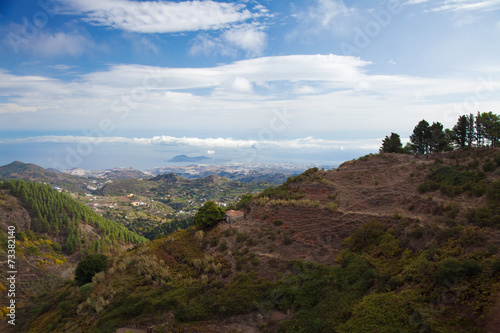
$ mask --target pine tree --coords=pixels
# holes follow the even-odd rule
[[[445,148],[447,145],[445,134],[443,131],[443,126],[442,124],[438,122],[434,122],[430,127],[430,131],[429,150],[432,152],[442,152]]]
[[[414,129],[413,133],[410,137],[411,142],[413,151],[417,154],[425,154],[429,152],[429,143],[431,140],[431,133],[429,124],[426,120],[421,120]]]
[[[467,145],[468,141],[469,117],[465,115],[463,115],[458,118],[457,124],[453,127],[454,136],[454,140],[458,146],[459,148],[463,148]]]
[[[385,153],[402,153],[403,151],[403,147],[399,135],[395,133],[391,133],[390,137],[386,136],[382,143],[382,147],[380,148],[380,152]]]

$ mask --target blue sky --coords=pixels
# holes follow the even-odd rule
[[[370,1],[309,0],[295,1],[143,1],[121,0],[5,0],[0,3],[0,165],[19,160],[57,168],[106,168],[117,166],[154,167],[180,152],[248,162],[307,162],[331,165],[377,150],[383,137],[393,131],[407,138],[420,119],[440,122],[451,128],[460,114],[492,111],[498,113],[500,102],[500,0],[426,0]]]

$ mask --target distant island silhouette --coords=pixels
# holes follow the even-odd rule
[[[205,156],[200,156],[190,157],[186,155],[178,155],[167,161],[165,162],[171,163],[175,162],[180,163],[186,163],[205,162],[210,161],[213,159]]]

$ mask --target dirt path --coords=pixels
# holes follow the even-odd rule
[[[66,279],[67,279],[70,274],[74,272],[75,268],[75,267],[71,268],[70,268],[65,271],[62,275],[63,278]]]

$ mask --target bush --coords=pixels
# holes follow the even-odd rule
[[[211,236],[209,243],[211,247],[216,247],[218,245],[219,241],[218,237],[217,236],[213,236],[212,238]]]
[[[285,236],[283,242],[284,245],[291,245],[293,242],[291,238],[287,236]]]
[[[94,288],[94,285],[92,283],[88,283],[83,285],[79,288],[79,293],[85,298],[87,297]]]
[[[483,166],[483,171],[486,172],[490,172],[496,169],[497,165],[496,164],[492,159],[488,158]]]
[[[284,223],[280,220],[276,220],[272,222],[274,223],[273,224],[277,226],[280,226]]]
[[[451,284],[455,283],[460,275],[460,270],[461,266],[459,260],[455,258],[447,258],[441,261],[436,270],[434,274],[434,280],[438,283]]]
[[[250,204],[253,198],[253,195],[251,194],[244,194],[236,205],[236,209],[239,210],[245,208],[247,208]]]
[[[92,282],[93,276],[98,273],[105,270],[107,266],[107,258],[105,255],[97,254],[89,255],[80,261],[77,266],[75,272],[75,281],[80,285],[84,285]]]
[[[344,245],[354,252],[366,250],[373,245],[375,245],[380,236],[381,236],[386,232],[382,225],[379,221],[370,221],[359,228],[349,237],[345,240]]]
[[[481,265],[477,262],[473,260],[469,259],[463,261],[462,266],[462,270],[463,274],[467,277],[470,277],[475,276],[481,274],[482,270],[482,269]]]
[[[227,242],[224,240],[219,244],[218,251],[223,252],[227,250],[228,248]]]
[[[207,201],[203,206],[199,208],[198,212],[195,215],[193,221],[195,225],[199,228],[206,228],[212,226],[216,224],[220,221],[224,219],[225,213],[223,209],[219,207],[212,201]]]
[[[495,261],[492,266],[494,273],[500,273],[500,259],[499,259]]]

